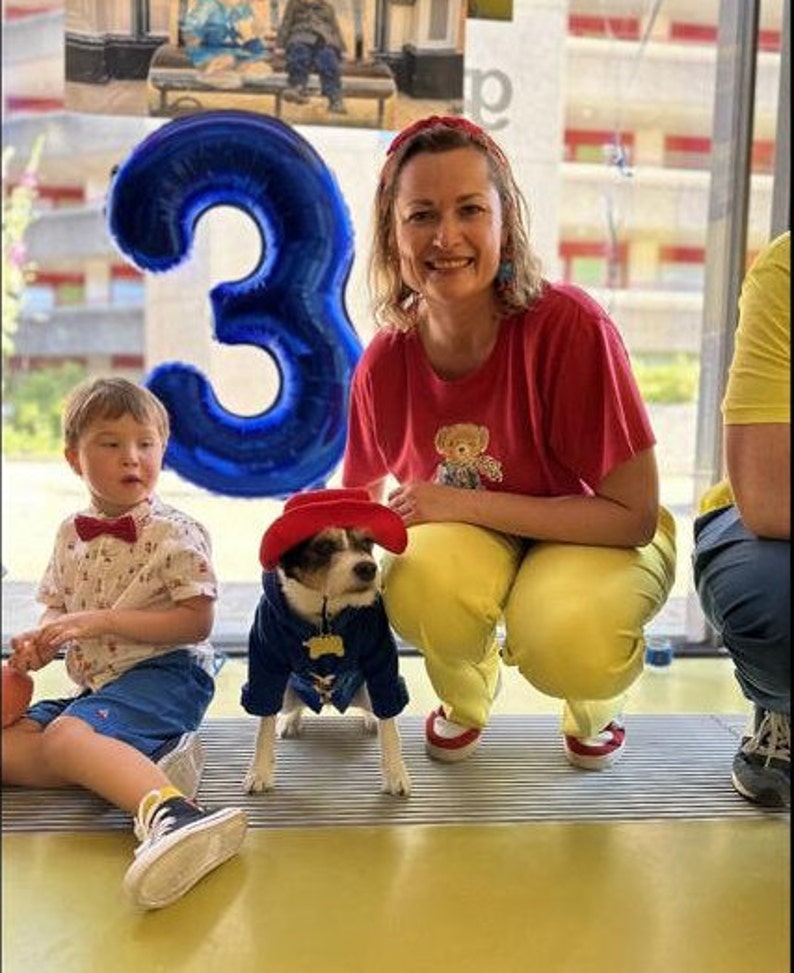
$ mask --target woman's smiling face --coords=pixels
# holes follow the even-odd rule
[[[501,200],[492,179],[486,157],[475,148],[458,148],[438,153],[422,152],[407,161],[400,173],[394,208],[396,241],[403,281],[431,304],[443,304],[492,293],[493,283],[499,267],[503,228]]]

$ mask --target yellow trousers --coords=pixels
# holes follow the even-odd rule
[[[508,665],[516,665],[529,683],[545,694],[564,700],[562,731],[583,738],[597,733],[622,710],[626,691],[642,673],[645,651],[643,627],[663,606],[675,578],[675,523],[669,512],[661,507],[656,534],[647,546],[629,549],[527,541],[487,529],[460,523],[433,523],[410,528],[408,550],[384,563],[384,600],[392,626],[403,639],[423,653],[428,675],[449,719],[463,726],[480,728],[486,725],[498,681],[500,650],[495,636],[498,623],[504,622],[505,640],[500,656]]]

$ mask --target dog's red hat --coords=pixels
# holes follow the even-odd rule
[[[385,505],[372,501],[366,489],[325,489],[295,494],[286,502],[281,516],[270,525],[263,535],[260,547],[260,562],[266,570],[274,569],[284,552],[327,527],[356,528],[369,531],[377,544],[394,553],[402,553],[407,545],[407,532],[401,517]]]

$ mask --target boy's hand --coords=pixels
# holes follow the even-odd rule
[[[110,633],[109,622],[110,613],[105,610],[95,610],[65,614],[54,620],[42,625],[38,634],[38,642],[48,651],[53,649],[53,656],[58,648],[71,641],[87,638],[94,638]]]
[[[37,671],[50,663],[57,653],[57,647],[45,647],[40,640],[40,630],[32,630],[13,637],[10,641],[12,653],[8,660],[8,665],[20,672]]]

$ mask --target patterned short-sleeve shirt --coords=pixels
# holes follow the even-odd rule
[[[136,522],[137,539],[132,543],[110,535],[101,535],[89,541],[78,538],[73,515],[61,523],[57,533],[52,556],[38,589],[37,599],[48,607],[69,613],[96,609],[164,609],[177,602],[198,596],[217,597],[217,582],[211,562],[211,543],[206,529],[197,521],[153,496],[137,505],[130,513]],[[94,690],[111,681],[142,660],[169,652],[182,645],[157,645],[106,635],[70,643],[66,651],[66,665],[69,676],[80,686]],[[199,657],[209,659],[212,651],[208,642],[186,646]],[[91,516],[100,516],[94,508],[84,512]]]

